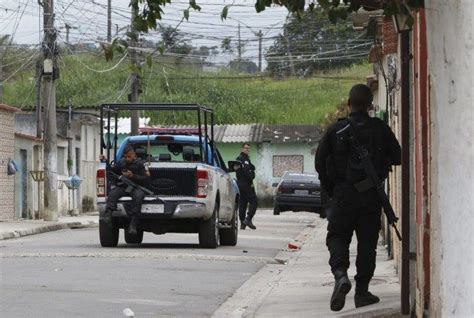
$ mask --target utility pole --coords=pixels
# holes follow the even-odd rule
[[[58,221],[57,181],[57,141],[56,106],[56,96],[55,79],[59,77],[59,69],[57,66],[57,56],[56,31],[54,28],[54,0],[43,0],[44,20],[43,26],[44,30],[43,52],[44,50],[41,103],[45,114],[44,141],[44,220],[53,221]]]
[[[66,43],[69,44],[69,38],[70,30],[72,27],[68,24],[66,22],[65,26],[66,32]]]
[[[295,71],[294,63],[290,48],[289,40],[288,39],[288,35],[286,29],[284,31],[284,38],[286,43],[286,47],[287,55],[289,60],[291,76],[295,76],[296,72]]]
[[[242,52],[241,47],[242,49],[241,43],[241,39],[240,22],[238,25],[238,65],[237,69],[239,73],[240,71],[240,69],[241,59]]]
[[[37,60],[36,65],[36,82],[35,86],[36,92],[36,103],[35,108],[36,106],[36,137],[40,139],[44,138],[43,137],[43,128],[42,113],[41,96],[41,92],[42,70],[42,60],[41,58]]]
[[[111,16],[112,12],[111,6],[112,4],[112,0],[108,0],[107,13],[107,42],[110,43],[111,43],[112,35],[111,36],[112,30],[111,32],[112,26],[112,20]]]
[[[134,103],[138,102],[139,96],[139,74],[135,73],[138,66],[138,60],[137,51],[133,48],[138,46],[138,33],[134,26],[134,22],[136,15],[137,17],[138,12],[132,8],[131,23],[131,29],[132,37],[129,46],[131,62],[132,66],[131,77],[131,91],[129,99],[129,102]],[[138,135],[139,123],[139,111],[135,110],[131,112],[131,135]]]
[[[3,61],[4,55],[2,54],[3,49],[2,44],[0,44],[0,103],[3,103],[3,65]]]
[[[258,69],[261,74],[262,70],[262,40],[263,34],[261,30],[257,33],[259,45],[258,48]]]

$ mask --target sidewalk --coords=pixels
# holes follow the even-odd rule
[[[286,264],[268,264],[252,277],[214,313],[213,317],[358,317],[403,317],[400,313],[400,287],[393,260],[388,260],[386,250],[383,246],[379,245],[375,275],[370,286],[370,291],[381,298],[380,303],[356,309],[353,300],[354,293],[355,257],[356,246],[355,235],[351,247],[351,264],[349,275],[354,287],[347,296],[344,309],[337,313],[330,310],[329,303],[333,288],[334,280],[328,264],[328,252],[325,244],[326,226],[326,220],[317,219],[310,227],[306,228],[293,243],[301,248],[294,251],[283,251],[275,258]]]
[[[60,216],[58,222],[38,220],[24,220],[4,221],[0,221],[0,240],[15,238],[47,232],[65,229],[70,229],[90,227],[98,227],[98,213],[92,214],[76,216]]]

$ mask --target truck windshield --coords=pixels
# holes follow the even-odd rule
[[[160,142],[154,141],[149,144],[147,142],[141,143],[134,142],[129,144],[134,148],[138,158],[146,161],[157,162],[164,162],[168,161],[177,162],[200,162],[201,160],[199,145],[198,143],[168,142]]]

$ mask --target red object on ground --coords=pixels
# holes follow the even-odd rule
[[[288,249],[294,249],[292,250],[299,249],[300,247],[300,246],[293,243],[288,243]]]

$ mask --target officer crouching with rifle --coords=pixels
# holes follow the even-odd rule
[[[131,146],[127,146],[124,151],[122,159],[117,162],[112,166],[107,169],[108,175],[113,185],[108,194],[106,207],[105,216],[101,221],[110,223],[111,219],[112,211],[116,210],[118,201],[121,197],[128,196],[132,197],[132,203],[126,213],[132,218],[127,232],[133,235],[137,234],[138,215],[140,214],[143,200],[145,196],[145,193],[150,194],[154,193],[145,187],[149,182],[149,173],[143,161],[137,157],[135,151]]]
[[[348,104],[351,113],[347,119],[343,119],[330,126],[320,143],[315,160],[315,164],[323,189],[331,199],[331,210],[328,216],[328,231],[326,241],[330,254],[329,264],[336,281],[330,303],[331,310],[338,311],[344,307],[346,295],[352,287],[347,272],[349,265],[349,248],[354,230],[358,241],[356,264],[357,273],[355,277],[356,284],[354,300],[357,308],[379,302],[379,298],[368,291],[369,284],[374,274],[376,258],[376,250],[381,223],[381,211],[383,207],[392,226],[397,221],[383,188],[383,181],[387,178],[391,165],[401,165],[401,148],[389,126],[378,118],[371,118],[367,111],[371,107],[373,96],[367,85],[359,84],[352,87],[349,96]]]

